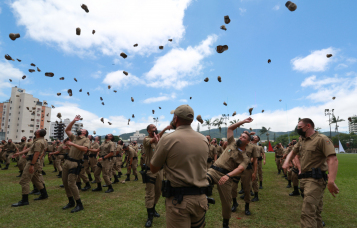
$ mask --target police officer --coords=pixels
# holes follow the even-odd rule
[[[6,152],[6,148],[7,142],[4,140],[1,141],[0,150],[0,167],[1,169],[1,164],[2,164],[7,160],[3,158],[4,153]]]
[[[257,170],[259,177],[259,181],[261,181],[262,176],[263,175],[258,173],[262,172],[262,167],[261,163],[262,159],[262,147],[257,144],[260,140],[260,138],[258,135],[254,135],[252,139],[253,139],[252,144],[255,145],[258,156],[255,164],[253,165],[258,168],[257,169]],[[254,198],[252,199],[252,203],[253,202],[259,201],[258,193],[259,191],[258,182],[258,178],[256,177],[253,181],[252,185],[254,193]],[[264,152],[264,157],[265,157],[265,153]],[[261,186],[262,186],[261,182],[260,185]],[[264,158],[264,163],[265,161],[265,159]]]
[[[49,153],[53,152],[55,150],[54,146],[54,142],[51,142],[50,145],[48,145],[46,153],[47,151],[48,155],[49,165],[52,164],[53,164],[53,156],[50,156]]]
[[[99,156],[99,152],[94,152],[90,150],[89,159],[89,163],[91,167],[91,172],[93,172],[94,173],[96,166],[98,162],[97,159],[98,154]],[[100,148],[99,139],[98,135],[97,137],[96,135],[94,143],[91,145],[91,149],[95,149],[95,150]],[[92,183],[96,183],[94,178],[94,181],[93,179]]]
[[[69,140],[71,139],[67,138],[64,140],[64,144],[60,144],[55,152],[52,152],[48,155],[53,156],[55,156],[55,162],[57,169],[59,172],[59,174],[55,176],[59,177],[57,178],[62,178],[62,174],[63,170],[62,165],[62,161],[64,161],[65,157],[69,152],[70,149],[65,143]]]
[[[258,157],[258,169],[259,185],[259,189],[263,189],[263,175],[262,164],[266,165],[266,157],[264,149],[262,145],[260,143],[258,149],[258,154],[260,151],[260,157]],[[260,136],[259,139],[260,141]]]
[[[114,154],[115,148],[115,144],[113,143],[114,137],[112,134],[108,134],[105,136],[105,140],[100,147],[101,148],[95,149],[90,149],[90,151],[95,152],[99,152],[99,157],[97,165],[94,174],[95,180],[97,184],[97,188],[91,190],[94,191],[102,191],[101,180],[100,175],[102,171],[103,173],[103,178],[105,182],[108,187],[107,191],[104,193],[110,193],[114,191],[113,186],[112,188],[112,183],[110,179],[111,161]]]
[[[12,141],[12,139],[9,139],[7,144],[4,147],[5,151],[3,155],[4,160],[6,160],[6,167],[2,168],[2,170],[8,170],[8,168],[10,164],[13,154],[16,152],[18,153],[19,151],[15,144]]]
[[[207,162],[207,168],[208,170],[217,159],[217,152],[216,147],[212,144],[211,139],[211,138],[208,134],[206,137],[209,143],[209,152]]]
[[[87,152],[90,146],[90,142],[88,138],[88,131],[84,129],[81,129],[76,132],[77,136],[73,135],[71,131],[73,124],[81,119],[81,115],[77,115],[69,124],[66,128],[65,131],[68,136],[70,140],[66,141],[66,146],[70,147],[70,150],[63,166],[62,180],[69,202],[67,205],[62,208],[63,210],[71,208],[77,206],[71,210],[71,213],[78,212],[84,209],[84,208],[79,195],[79,190],[76,184],[77,179],[81,169],[81,165],[84,153]]]
[[[136,158],[136,162],[134,158],[136,153],[135,151],[131,146],[123,144],[123,151],[125,151],[127,160],[127,171],[126,176],[128,177],[124,180],[126,181],[130,181],[130,177],[131,171],[133,168],[133,173],[135,176],[135,180],[138,180],[137,175],[137,168],[135,164],[135,161],[137,165],[137,160]]]
[[[278,174],[280,174],[282,169],[282,165],[281,160],[283,157],[283,153],[284,151],[281,144],[277,144],[275,149],[274,150],[275,154],[275,158],[276,164],[278,170]]]
[[[222,144],[223,146],[223,141],[220,141],[219,145],[218,143],[217,145],[217,141],[218,140],[214,139],[215,140],[214,144],[216,148],[217,154],[217,159],[220,157],[223,152],[223,151]]]
[[[162,137],[165,131],[171,129],[171,125],[167,126],[164,130],[159,133],[155,125],[150,123],[147,127],[148,136],[143,139],[143,144],[142,154],[144,150],[145,155],[144,168],[141,172],[143,175],[143,179],[146,184],[145,193],[145,205],[147,209],[148,217],[145,227],[151,227],[153,222],[153,217],[160,217],[160,215],[156,212],[155,207],[160,197],[161,193],[162,182],[163,176],[163,172],[159,171],[158,173],[154,174],[149,170],[146,169],[148,168],[147,164],[150,164],[152,158],[155,153],[155,150],[158,142],[157,140]],[[158,135],[158,137],[154,136]]]
[[[206,195],[209,189],[208,187],[209,183],[206,177],[207,169],[207,161],[209,150],[209,144],[206,138],[201,134],[192,129],[191,124],[194,118],[194,110],[188,105],[181,105],[171,112],[174,116],[171,124],[175,132],[165,135],[161,139],[156,135],[158,143],[156,147],[156,151],[154,155],[151,159],[150,170],[155,175],[163,167],[166,173],[167,180],[163,184],[163,194],[166,198],[166,227],[170,228],[205,227],[205,214],[208,209],[208,203]]]
[[[35,132],[35,139],[32,146],[24,151],[20,152],[17,152],[15,156],[21,155],[28,152],[26,158],[27,162],[22,175],[20,182],[19,182],[22,188],[22,198],[19,202],[12,205],[12,207],[17,207],[22,206],[29,205],[28,199],[28,195],[30,191],[30,187],[29,184],[31,180],[36,184],[39,190],[40,188],[41,196],[34,200],[42,200],[48,198],[46,189],[43,184],[39,178],[39,166],[40,166],[39,159],[40,154],[45,148],[45,142],[44,137],[46,134],[46,130],[42,129]],[[37,173],[38,175],[34,175]]]
[[[20,157],[18,161],[18,166],[20,174],[19,176],[16,177],[21,177],[23,172],[23,170],[26,164],[26,158],[23,157],[25,156],[17,156],[16,157]],[[24,135],[21,139],[21,143],[18,145],[18,149],[21,153],[23,151],[26,146],[27,143],[26,140],[27,139]],[[16,156],[14,156],[12,156],[14,157]]]
[[[300,221],[302,227],[323,227],[323,224],[321,216],[323,205],[323,195],[326,185],[331,194],[334,196],[339,193],[339,190],[335,183],[338,166],[338,162],[332,141],[326,136],[315,131],[315,126],[313,121],[308,118],[302,118],[297,125],[297,132],[301,137],[298,142],[293,148],[293,152],[288,155],[284,164],[283,163],[283,168],[288,168],[290,162],[296,155],[300,154],[301,163],[300,186],[304,188],[304,196]],[[328,176],[326,173],[328,171]]]
[[[89,152],[86,154],[84,154],[84,158],[83,161],[84,159],[83,168],[84,166],[82,173],[83,171],[83,176],[85,172],[86,173],[89,180],[89,181],[93,181],[90,170],[89,167],[90,169],[89,158]],[[90,145],[92,145],[92,142],[94,138],[92,135],[88,135],[88,139],[90,140]]]
[[[231,217],[231,209],[232,197],[231,193],[232,183],[232,178],[237,176],[243,172],[247,167],[249,162],[249,158],[245,151],[246,147],[250,141],[250,135],[245,132],[243,132],[237,142],[234,139],[234,130],[238,127],[243,124],[252,122],[252,118],[249,118],[234,124],[228,127],[227,132],[228,146],[220,157],[207,172],[207,178],[209,181],[210,185],[218,184],[218,190],[220,197],[222,205],[223,227],[228,228],[229,226],[229,221]]]

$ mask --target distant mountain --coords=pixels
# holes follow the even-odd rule
[[[215,128],[210,130],[200,131],[200,133],[204,135],[208,135],[210,134],[212,138],[226,138],[226,133],[227,129],[226,127],[221,129],[221,133],[220,135],[219,129]],[[269,140],[274,140],[274,132],[275,134],[275,138],[277,138],[282,135],[288,134],[288,132],[277,132],[269,131]],[[250,132],[250,130],[245,128],[238,128],[238,129],[234,131],[234,136],[235,138],[239,137],[242,132],[246,130]],[[126,133],[119,136],[124,140],[129,140],[130,138],[135,132],[131,132],[133,133]],[[260,129],[253,129],[254,133],[255,131],[257,135],[259,135],[262,141],[263,140],[267,140],[267,138],[266,134],[260,136],[259,133]],[[140,133],[148,135],[146,129],[143,129],[139,131]],[[323,132],[321,133],[327,135],[325,136],[330,136],[330,132]],[[335,132],[331,132],[331,136],[335,136],[339,133]],[[289,135],[290,134],[294,131],[289,131]],[[196,130],[195,128],[192,129]]]

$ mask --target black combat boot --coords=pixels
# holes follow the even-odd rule
[[[85,187],[80,190],[85,191],[86,191],[92,188],[91,187],[89,180],[85,185]]]
[[[255,197],[250,201],[254,202],[259,201],[258,194],[258,192],[255,192],[254,195]]]
[[[246,194],[242,194],[240,197],[240,199],[244,199],[245,195]]]
[[[241,190],[237,193],[242,194],[244,193],[243,187],[243,184],[241,182]]]
[[[278,173],[279,176],[281,172],[281,171],[279,168]]]
[[[21,199],[18,203],[12,204],[12,207],[18,207],[22,206],[29,205],[28,199],[28,195],[26,194],[24,195],[22,195],[22,201]]]
[[[254,194],[252,190],[250,192],[251,196],[254,196]]]
[[[60,171],[58,175],[55,175],[59,178],[62,178],[62,171]]]
[[[325,222],[323,220],[322,222],[323,228],[325,226]]]
[[[86,176],[88,176],[89,181],[93,181],[91,174],[90,173]]]
[[[75,202],[73,197],[68,197],[69,201],[69,203],[61,209],[65,210],[71,208],[75,206]]]
[[[15,177],[21,177],[23,173],[23,171],[20,171],[20,175],[18,176]]]
[[[126,177],[125,181],[130,181],[130,174],[125,174],[127,175],[127,179]]]
[[[138,181],[138,178],[136,174],[135,177],[134,181]]]
[[[300,196],[300,192],[299,191],[298,186],[294,186],[294,191],[293,192],[288,195],[290,196]]]
[[[76,185],[79,191],[81,188],[81,184],[83,183],[79,182],[76,182]]]
[[[38,200],[43,200],[48,198],[48,195],[44,184],[44,188],[40,190],[41,195],[37,198],[33,199],[37,201]]]
[[[54,169],[53,173],[57,172],[57,168],[55,166],[55,171]]]
[[[9,164],[5,164],[7,165],[3,168],[1,169],[4,170],[8,170]]]
[[[122,174],[122,172],[118,172],[118,178],[121,178]]]
[[[50,160],[49,165],[53,164],[52,160],[51,162]]]
[[[229,219],[223,219],[223,228],[229,228]]]
[[[94,192],[97,191],[102,191],[101,183],[97,183],[97,188],[91,190]]]
[[[288,186],[287,184],[286,188],[291,188],[291,180],[288,180]]]
[[[109,193],[114,192],[114,190],[112,186],[113,185],[109,185],[107,191],[105,191],[105,193]]]
[[[251,213],[249,209],[249,203],[246,203],[245,206],[245,215],[249,215],[247,216],[251,215]]]
[[[112,184],[120,183],[119,182],[119,180],[117,175],[114,175],[114,182]]]
[[[160,217],[160,214],[156,211],[155,206],[156,208],[156,204],[155,203],[153,208],[154,210],[154,217],[158,217],[156,218]]]
[[[80,199],[76,200],[77,205],[73,210],[72,208],[71,213],[80,212],[78,211],[84,210],[83,204],[82,203]]]
[[[46,175],[45,171],[42,170],[42,175]]]
[[[154,208],[147,208],[148,218],[146,222],[145,227],[151,227],[153,222],[154,212]]]
[[[261,180],[260,183],[259,189],[263,189],[262,182]]]
[[[39,190],[35,187],[37,186],[33,185],[34,189],[28,194],[34,194],[39,192]]]
[[[64,188],[64,185],[62,184],[58,187]]]
[[[236,212],[238,205],[236,198],[233,198],[233,204],[231,210],[232,212]]]

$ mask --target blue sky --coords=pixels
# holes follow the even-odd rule
[[[0,60],[0,99],[5,100],[10,96],[11,86],[19,86],[36,97],[57,107],[52,111],[52,121],[56,120],[56,113],[61,112],[63,117],[73,118],[75,114],[82,114],[84,127],[99,134],[111,133],[120,134],[145,128],[155,117],[159,117],[159,129],[165,127],[172,118],[170,111],[182,104],[188,104],[193,107],[196,115],[201,114],[204,119],[218,117],[222,114],[238,112],[234,119],[247,117],[249,108],[254,107],[252,128],[270,127],[274,131],[285,131],[293,129],[298,117],[311,117],[317,126],[328,131],[329,126],[323,110],[327,108],[335,109],[336,116],[345,119],[357,113],[355,102],[357,95],[357,50],[355,22],[357,17],[353,10],[357,5],[356,1],[295,1],[298,10],[291,12],[284,6],[286,1],[270,0],[194,1],[188,0],[124,1],[71,1],[45,0],[39,1],[13,0],[0,3],[0,50],[3,55],[8,54],[13,58],[19,58],[23,62]],[[216,45],[228,45],[230,49],[219,55],[215,50]],[[8,33],[20,33],[22,37],[15,41],[9,40]],[[29,73],[30,63],[36,64],[42,72]],[[347,121],[339,123],[340,131],[347,131]],[[86,13],[79,6],[83,3],[87,4],[90,13]],[[55,77],[49,78],[44,76],[44,72],[55,72]],[[231,21],[229,25],[224,24],[224,15],[229,15]],[[79,37],[74,32],[78,26],[83,30]],[[73,89],[73,97],[67,96],[67,89]],[[118,55],[124,51],[129,57],[124,59]],[[216,80],[219,75],[223,78],[221,84]],[[220,25],[226,25],[227,31],[221,30]],[[327,59],[325,54],[333,54],[333,58]],[[105,125],[99,121],[101,117],[106,119]],[[105,105],[101,104],[99,97],[103,97]],[[122,70],[129,72],[128,76],[123,75]],[[164,50],[158,50],[160,45],[164,45]],[[59,98],[55,95],[59,92],[63,93]],[[202,81],[208,76],[209,82]],[[28,77],[24,80],[20,79],[24,75]],[[63,82],[58,79],[65,76]],[[130,126],[126,123],[130,117]],[[92,28],[97,32],[92,35]],[[137,42],[139,47],[132,47]],[[136,100],[131,103],[131,96]],[[193,125],[196,130],[196,120]],[[109,126],[108,121],[114,123]]]

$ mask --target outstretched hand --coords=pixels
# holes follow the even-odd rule
[[[254,120],[250,117],[249,117],[242,122],[247,123],[249,123],[253,121]]]
[[[74,121],[78,121],[82,118],[81,117],[80,115],[76,115],[74,119]]]

